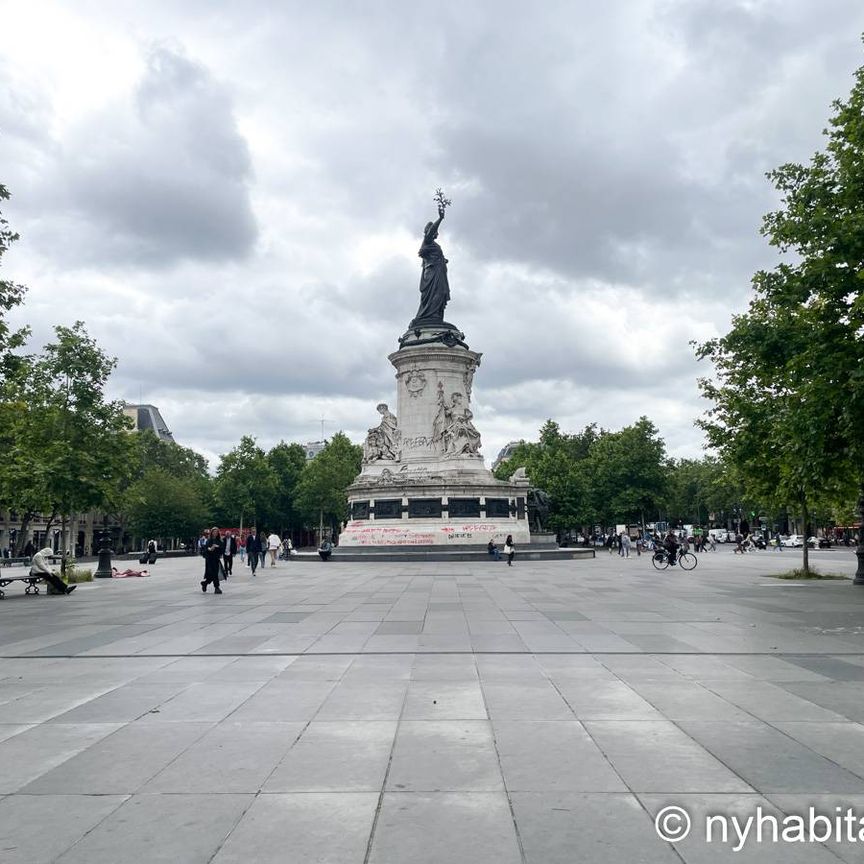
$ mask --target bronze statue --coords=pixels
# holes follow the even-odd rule
[[[421,300],[417,314],[409,327],[425,324],[443,324],[444,310],[450,298],[449,282],[447,272],[447,261],[440,246],[437,242],[438,230],[445,214],[446,207],[450,205],[450,200],[445,198],[442,192],[439,188],[434,199],[437,203],[439,217],[436,221],[427,223],[424,230],[424,238],[418,254],[424,260],[420,283]]]
[[[543,532],[549,516],[551,503],[548,493],[541,489],[534,487],[527,492],[527,505],[529,526],[532,533],[537,532]]]

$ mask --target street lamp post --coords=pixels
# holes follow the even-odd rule
[[[858,543],[856,547],[857,564],[857,568],[853,583],[856,585],[864,585],[864,489],[862,487],[857,505],[859,518],[858,539]]]
[[[112,578],[113,574],[112,569],[112,561],[111,557],[113,553],[111,546],[110,532],[104,531],[100,535],[98,555],[99,557],[97,570],[93,574],[95,578]]]

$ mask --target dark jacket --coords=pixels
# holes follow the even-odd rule
[[[237,550],[237,541],[235,537],[229,535],[223,542],[223,554],[226,556],[232,556],[236,554]]]
[[[218,579],[223,551],[223,541],[219,538],[212,538],[208,537],[204,551],[205,565],[205,578],[213,580]]]
[[[246,540],[245,547],[248,555],[260,555],[261,549],[261,544],[259,538],[254,534],[249,534]]]

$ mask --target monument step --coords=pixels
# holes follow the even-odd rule
[[[495,562],[485,549],[433,549],[419,550],[414,547],[393,547],[386,549],[377,548],[364,551],[357,547],[341,549],[336,547],[327,563],[392,562],[459,561],[505,563],[503,555],[500,562]],[[530,547],[519,547],[516,552],[515,563],[523,560],[540,561],[594,559],[595,551],[590,548],[573,548],[537,549]],[[292,562],[320,560],[316,555],[307,554],[291,558]]]

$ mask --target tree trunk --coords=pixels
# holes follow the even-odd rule
[[[61,517],[61,541],[60,539],[61,547],[60,551],[61,557],[61,573],[63,577],[65,577],[66,571],[66,550],[67,546],[66,542],[67,516],[64,512]]]
[[[806,533],[806,529],[809,519],[809,513],[807,505],[806,498],[802,497],[801,502],[801,517],[805,527],[805,533],[803,547],[803,553],[802,566],[805,574],[810,574],[809,563],[809,551]]]
[[[22,514],[21,526],[18,533],[15,546],[14,555],[17,557],[23,556],[23,551],[27,543],[26,539],[30,523],[34,514],[30,511]]]
[[[45,537],[47,542],[48,536],[52,527],[57,516],[57,509],[55,508],[52,512],[46,524],[45,531]]]

